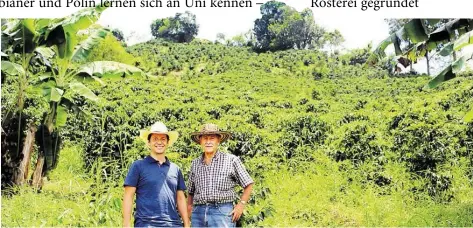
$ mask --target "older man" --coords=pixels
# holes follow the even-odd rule
[[[186,188],[182,173],[179,167],[175,164],[169,161],[165,154],[167,147],[172,145],[178,137],[178,133],[174,131],[168,131],[167,127],[161,122],[157,122],[152,125],[150,130],[142,131],[141,137],[151,149],[150,155],[143,159],[134,162],[131,166],[124,183],[125,191],[123,203],[123,226],[129,227],[130,223],[133,200],[136,193],[136,210],[134,223],[135,227],[183,227],[189,227],[190,223],[186,208],[185,192]]]
[[[202,146],[203,154],[192,162],[188,185],[188,212],[192,213],[191,222],[192,227],[234,227],[242,214],[251,194],[252,188],[254,182],[238,157],[227,153],[223,153],[218,150],[219,144],[227,140],[232,135],[228,132],[219,130],[217,125],[213,124],[205,124],[200,131],[191,134],[191,139]],[[244,189],[243,194],[237,204],[233,204],[238,197],[233,189],[239,184]]]

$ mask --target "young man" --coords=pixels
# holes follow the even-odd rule
[[[141,131],[140,137],[147,143],[151,150],[150,155],[143,159],[134,162],[131,166],[124,184],[125,191],[123,203],[123,226],[129,228],[134,195],[136,194],[136,206],[134,226],[137,227],[189,227],[190,223],[186,207],[186,201],[184,192],[186,188],[181,170],[177,165],[169,161],[165,155],[166,148],[172,145],[178,137],[178,133],[174,131],[168,131],[167,127],[161,122],[155,122],[149,131]]]
[[[191,133],[192,140],[200,144],[203,150],[203,154],[192,162],[188,185],[188,213],[192,213],[192,227],[234,227],[242,214],[245,206],[249,200],[253,185],[253,181],[238,157],[218,151],[218,147],[220,143],[225,141],[231,136],[229,132],[220,131],[216,124],[205,124],[200,132]],[[238,203],[234,207],[233,203],[237,198],[234,188],[237,184],[243,187],[244,191]]]

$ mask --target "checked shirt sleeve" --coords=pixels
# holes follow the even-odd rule
[[[255,183],[254,182],[245,168],[242,162],[241,161],[238,157],[235,157],[233,160],[233,166],[235,173],[235,175],[240,185],[244,188],[249,185],[253,183]]]

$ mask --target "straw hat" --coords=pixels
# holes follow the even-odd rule
[[[154,123],[149,130],[141,130],[140,133],[140,137],[146,144],[148,141],[148,137],[149,135],[154,133],[159,134],[164,134],[169,136],[168,146],[171,146],[177,139],[179,135],[178,132],[174,131],[168,131],[168,130],[164,123],[157,121],[159,122]]]
[[[225,141],[231,137],[231,133],[226,131],[220,131],[217,125],[209,123],[202,125],[200,132],[197,132],[191,133],[191,139],[195,142],[199,144],[200,144],[200,136],[205,135],[209,135],[213,134],[220,135],[220,142],[224,142]]]

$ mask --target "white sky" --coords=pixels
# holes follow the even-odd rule
[[[150,25],[154,19],[173,16],[178,12],[183,12],[187,10],[196,15],[197,23],[200,25],[197,37],[208,39],[214,42],[217,33],[223,33],[228,38],[245,32],[253,28],[255,20],[261,17],[259,10],[259,6],[255,5],[251,8],[221,8],[217,9],[208,7],[204,8],[187,8],[182,6],[179,8],[167,8],[167,10],[147,8],[133,8],[129,9],[119,8],[108,8],[102,15],[99,21],[99,24],[122,30],[126,37],[129,37],[129,44],[145,41],[151,39]],[[388,35],[388,27],[382,18],[374,18],[367,14],[356,14],[349,18],[340,16],[345,13],[341,10],[336,11],[318,10],[312,7],[316,23],[330,30],[338,29],[347,41],[342,45],[346,48],[353,48],[364,47],[372,40],[375,45],[382,40]],[[311,5],[307,1],[282,1],[299,11]],[[355,10],[360,11],[360,9],[351,9],[351,11]],[[350,10],[345,10],[347,14]]]
[[[346,40],[342,45],[345,49],[360,48],[364,47],[371,41],[375,46],[388,35],[388,27],[383,18],[472,18],[473,14],[471,10],[471,0],[449,0],[449,4],[445,4],[445,0],[418,0],[419,8],[382,8],[376,12],[371,8],[362,12],[361,5],[366,0],[354,0],[358,3],[356,8],[312,8],[316,23],[329,30],[338,29]],[[204,0],[208,6],[204,8],[189,8],[184,5],[186,0],[179,0],[182,5],[178,8],[140,8],[139,3],[143,0],[134,0],[139,7],[133,8],[109,8],[104,11],[98,23],[102,25],[120,29],[124,32],[125,37],[129,38],[128,43],[131,44],[151,39],[150,24],[154,19],[173,16],[178,12],[189,11],[196,15],[197,22],[200,26],[198,37],[208,39],[212,41],[216,39],[216,33],[224,33],[227,39],[252,29],[256,19],[261,17],[257,2],[263,3],[269,0],[252,0],[254,6],[250,8],[210,8],[210,0]],[[41,8],[37,6],[29,8],[12,8],[4,7],[0,8],[0,17],[7,18],[50,18],[67,16],[81,8],[65,7],[65,2],[70,0],[52,0],[62,2],[62,7],[54,8]],[[312,0],[279,0],[299,11],[311,7]],[[418,67],[421,72],[426,67]],[[162,0],[164,5],[167,0]],[[403,1],[401,0],[388,0],[392,1]],[[389,1],[387,0],[375,0],[379,1]]]

